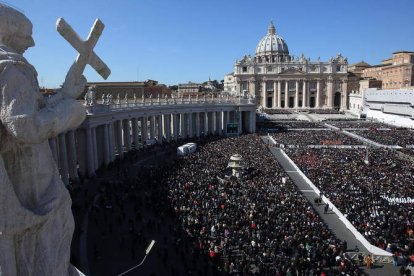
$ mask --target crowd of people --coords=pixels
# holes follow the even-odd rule
[[[174,164],[166,180],[169,202],[179,219],[182,228],[199,251],[218,267],[218,270],[227,274],[248,275],[321,275],[325,273],[336,275],[343,273],[350,275],[357,275],[361,273],[356,265],[343,255],[346,248],[332,233],[288,177],[257,135],[247,135],[239,137],[213,141],[199,148],[195,154],[183,158]],[[244,163],[243,177],[240,179],[230,176],[231,171],[226,168],[231,155],[239,153]]]
[[[397,145],[403,147],[414,145],[414,130],[406,129],[381,130],[374,128],[367,130],[353,130],[352,132],[365,138],[367,138],[381,144],[386,145]]]
[[[400,159],[395,151],[384,149],[370,149],[368,152],[364,149],[287,149],[287,153],[306,175],[367,239],[371,243],[390,252],[404,256],[407,260],[414,255],[414,205],[410,199],[414,197],[414,168],[411,161]]]
[[[387,124],[376,122],[371,122],[363,120],[355,120],[351,121],[325,121],[325,123],[329,124],[342,129],[355,129],[353,128],[360,129],[393,129],[396,127]]]
[[[360,145],[363,143],[358,140],[346,135],[339,131],[327,130],[316,130],[312,131],[300,130],[291,131],[272,133],[272,136],[278,145],[282,144],[286,147],[292,146],[295,147],[306,147],[310,145]]]

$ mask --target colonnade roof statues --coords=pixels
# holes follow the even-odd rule
[[[0,4],[0,86],[1,90],[0,113],[0,241],[0,275],[64,275],[75,274],[75,270],[70,267],[70,247],[74,226],[71,210],[71,202],[69,194],[61,180],[47,140],[67,130],[77,128],[85,118],[85,107],[75,99],[83,92],[86,82],[82,74],[86,64],[90,64],[104,76],[108,76],[110,71],[93,51],[93,47],[96,43],[103,29],[103,24],[99,24],[92,29],[87,42],[79,41],[78,37],[62,18],[58,23],[58,30],[70,43],[80,50],[79,56],[70,69],[61,88],[53,97],[51,102],[45,101],[39,90],[36,70],[22,55],[30,47],[34,46],[32,35],[32,23],[24,14],[4,4]]]

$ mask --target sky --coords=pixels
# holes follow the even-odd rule
[[[303,54],[315,61],[319,56],[323,62],[339,53],[348,58],[349,64],[361,61],[374,65],[391,56],[392,52],[401,50],[414,51],[414,23],[413,18],[414,0],[283,0],[81,0],[9,0],[3,2],[23,12],[33,22],[33,35],[36,46],[27,50],[24,55],[37,70],[40,86],[49,88],[58,87],[63,81],[67,71],[77,56],[76,52],[56,31],[56,20],[62,16],[82,38],[86,39],[95,19],[99,18],[106,26],[94,50],[113,72],[107,81],[142,81],[148,79],[156,80],[163,84],[170,85],[190,82],[203,82],[209,79],[221,81],[226,73],[232,72],[235,61],[248,54],[254,55],[256,46],[262,37],[266,35],[269,22],[273,21],[277,34],[283,37],[288,45],[290,54],[297,56]],[[91,82],[104,81],[89,65],[85,71],[86,78]]]

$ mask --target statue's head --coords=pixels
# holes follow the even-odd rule
[[[30,47],[35,46],[34,41],[32,37],[32,24],[28,18],[22,13],[4,4],[0,4],[0,44],[4,45],[12,49],[18,53],[22,54]]]

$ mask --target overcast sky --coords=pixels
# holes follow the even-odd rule
[[[55,24],[58,17],[63,17],[78,33],[85,40],[96,17],[100,18],[106,26],[102,35],[96,46],[95,51],[111,68],[112,74],[107,81],[131,81],[153,79],[168,85],[189,82],[203,82],[209,78],[221,80],[224,74],[232,72],[235,60],[247,54],[253,55],[257,44],[266,33],[270,20],[273,20],[277,34],[284,38],[289,48],[290,53],[296,56],[302,54],[315,60],[319,57],[324,61],[339,53],[348,58],[349,64],[363,60],[371,64],[378,64],[382,60],[391,56],[392,52],[402,50],[414,51],[414,24],[413,20],[414,0],[301,0],[206,0],[81,0],[18,0],[5,2],[24,12],[34,25],[33,33],[36,45],[25,53],[26,58],[37,68],[40,86],[56,87],[63,82],[66,72],[77,55],[74,49],[56,32]],[[85,75],[89,81],[101,81],[100,76],[90,68],[86,68]]]

